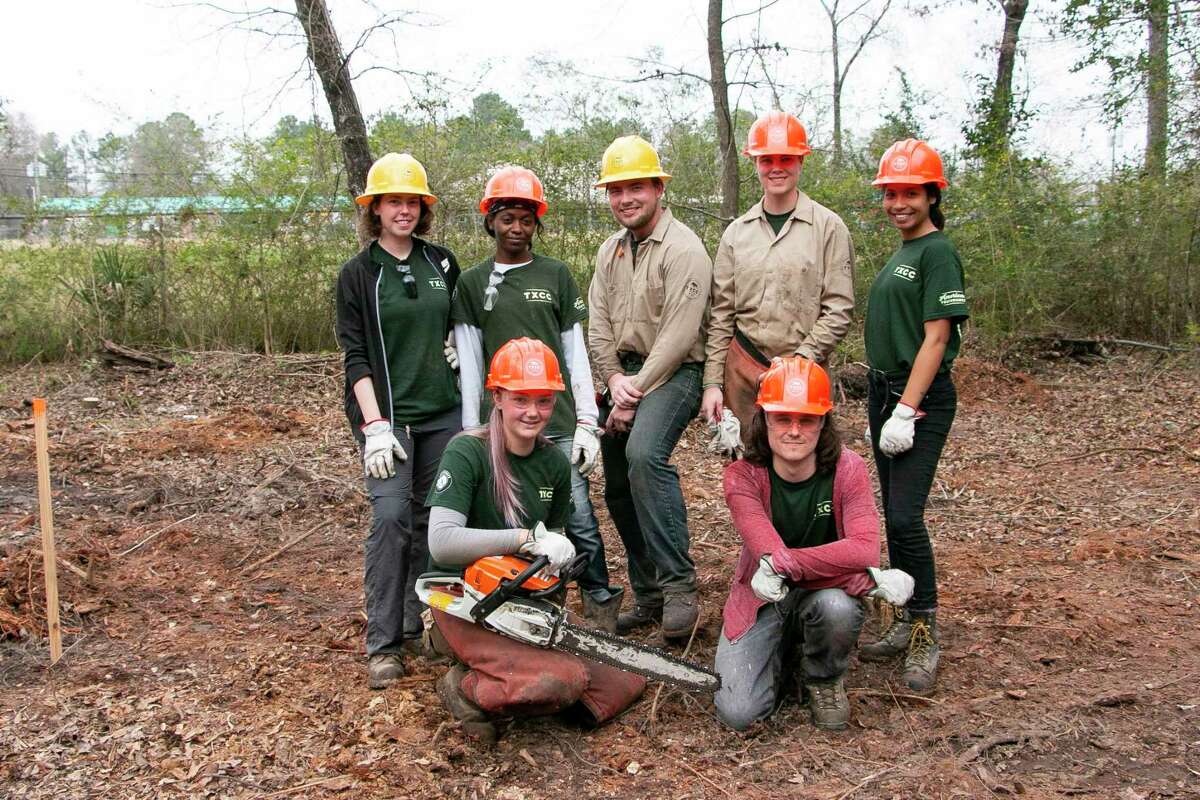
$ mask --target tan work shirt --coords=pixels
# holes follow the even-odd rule
[[[646,360],[633,381],[640,391],[648,393],[668,381],[683,362],[702,362],[705,356],[704,333],[713,265],[699,237],[689,228],[674,218],[670,210],[664,210],[652,233],[638,245],[636,265],[633,258],[632,235],[627,229],[612,235],[600,246],[588,295],[590,309],[589,344],[592,358],[605,385],[614,374],[624,374],[617,354],[628,352],[641,354]]]
[[[715,262],[703,386],[723,385],[725,358],[735,326],[768,358],[798,354],[824,363],[849,328],[853,306],[853,247],[846,225],[837,215],[799,191],[797,205],[776,236],[760,202],[730,224],[721,237]]]

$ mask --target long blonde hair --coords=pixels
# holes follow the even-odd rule
[[[466,434],[481,438],[486,444],[493,477],[493,494],[498,508],[506,523],[513,528],[524,527],[523,521],[526,510],[520,495],[519,481],[512,471],[505,440],[502,418],[499,406],[494,404],[485,426],[471,431]],[[553,445],[548,438],[539,433],[534,449]]]

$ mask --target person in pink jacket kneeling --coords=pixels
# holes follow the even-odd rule
[[[816,727],[840,731],[849,725],[849,707],[843,677],[864,620],[861,596],[878,596],[903,606],[912,590],[912,578],[898,570],[880,570],[878,519],[867,469],[862,458],[843,446],[833,416],[828,375],[817,363],[799,356],[775,359],[760,379],[755,410],[747,435],[745,457],[729,465],[724,474],[724,496],[743,546],[723,613],[723,628],[716,655],[716,669],[723,683],[714,699],[719,718],[739,731],[772,714],[797,653],[800,682]]]

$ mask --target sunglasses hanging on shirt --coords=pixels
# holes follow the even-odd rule
[[[489,311],[493,310],[498,299],[498,287],[504,280],[505,274],[493,268],[489,276],[488,285],[484,294],[484,310]]]
[[[418,289],[416,280],[412,274],[410,265],[405,261],[396,262],[396,269],[400,273],[403,286],[407,295],[411,299],[416,299],[418,296]]]

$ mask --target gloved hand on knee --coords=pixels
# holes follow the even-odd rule
[[[914,590],[915,582],[912,576],[902,570],[894,568],[884,570],[872,567],[867,570],[876,584],[875,588],[869,591],[867,596],[882,599],[894,606],[904,606],[910,599]]]
[[[764,554],[759,561],[759,566],[751,579],[751,587],[756,597],[766,602],[774,603],[783,600],[789,592],[784,576],[775,570],[770,554]]]

